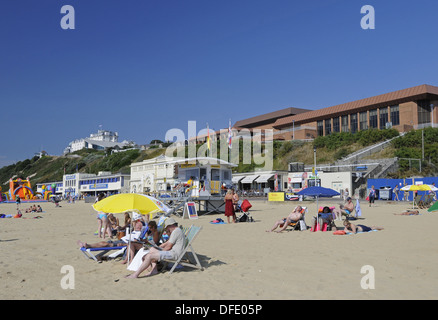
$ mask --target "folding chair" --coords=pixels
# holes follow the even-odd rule
[[[429,208],[431,205],[432,204],[434,195],[433,194],[429,194],[425,196],[425,199],[423,203],[424,208]]]
[[[424,204],[422,199],[422,195],[417,195],[416,197],[415,195],[414,202],[414,207],[415,205],[419,208],[422,209],[424,208]]]
[[[203,268],[200,263],[195,251],[192,246],[193,242],[201,230],[203,228],[192,225],[187,232],[185,236],[185,246],[183,251],[179,257],[175,260],[167,259],[163,259],[164,262],[169,263],[174,263],[170,271],[170,275],[174,271],[177,266],[180,265],[189,267],[199,269],[203,271]],[[191,262],[187,255],[189,248],[192,254],[195,261],[195,263]],[[182,260],[186,255],[186,260]]]

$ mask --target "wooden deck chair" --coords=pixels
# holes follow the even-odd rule
[[[185,266],[202,270],[203,272],[203,267],[202,267],[198,258],[192,246],[192,244],[201,230],[203,228],[192,225],[187,231],[185,235],[185,245],[183,251],[179,257],[175,260],[167,259],[162,259],[166,263],[174,263],[169,273],[171,274],[175,269],[179,265]],[[191,262],[187,254],[189,249],[196,263]]]

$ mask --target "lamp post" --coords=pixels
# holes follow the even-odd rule
[[[314,168],[313,172],[314,178],[314,186],[316,186],[316,180],[317,182],[316,175],[316,146],[314,146]]]

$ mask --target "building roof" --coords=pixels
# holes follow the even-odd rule
[[[119,147],[123,147],[127,145],[128,145],[128,143],[124,141],[125,142],[117,142],[105,141],[95,140],[87,138],[85,138],[84,141],[92,145],[95,145],[100,146],[106,148],[112,148],[117,146]]]
[[[307,109],[303,109],[297,108],[289,107],[287,108],[253,117],[238,121],[234,125],[234,127],[246,127],[244,128],[253,127],[263,124],[267,123],[271,123],[281,118],[295,115],[310,111],[312,110]]]
[[[337,116],[348,113],[352,111],[356,111],[358,112],[367,110],[373,107],[381,107],[393,105],[411,101],[431,98],[438,99],[438,87],[424,84],[419,86],[392,92],[368,98],[320,109],[283,118],[277,120],[273,126],[276,128],[290,126],[293,121],[297,124],[320,120],[327,118],[328,115],[333,116]]]

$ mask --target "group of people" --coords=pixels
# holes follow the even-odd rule
[[[227,218],[227,222],[230,223],[230,219],[231,219],[234,224],[236,221],[236,211],[238,210],[239,196],[235,193],[233,189],[228,189],[226,194],[224,198],[225,204],[225,215]]]
[[[342,217],[345,216],[345,220],[343,221],[344,231],[348,233],[367,232],[373,230],[382,230],[383,228],[376,226],[369,227],[361,224],[355,225],[351,221],[355,207],[351,197],[347,197],[344,204],[339,205],[339,208],[331,208],[327,206],[323,207],[318,217],[322,223],[327,223],[330,229],[338,230],[334,221],[338,220],[342,221]],[[304,216],[305,210],[301,205],[297,205],[288,216],[276,221],[275,222],[271,229],[265,231],[270,232],[283,232],[287,227],[293,223],[298,223]]]
[[[31,206],[29,208],[25,209],[25,213],[40,212],[42,212],[43,211],[41,207],[40,206],[40,205],[37,206],[35,205]]]
[[[96,243],[90,244],[80,241],[77,242],[80,247],[87,248],[116,247],[116,246],[127,247],[125,257],[122,261],[122,264],[128,264],[128,269],[134,272],[125,278],[138,278],[143,272],[147,271],[146,276],[151,276],[158,273],[157,263],[165,259],[175,260],[181,255],[184,249],[185,239],[182,229],[178,227],[178,223],[172,218],[167,218],[164,222],[164,227],[161,233],[158,229],[157,222],[150,220],[145,230],[144,220],[138,219],[134,220],[133,232],[139,231],[142,232],[147,230],[144,236],[135,237],[128,241],[125,237],[115,240],[101,241]],[[161,243],[160,241],[164,232],[170,237],[167,241]]]

